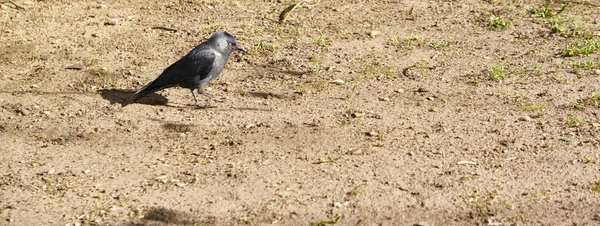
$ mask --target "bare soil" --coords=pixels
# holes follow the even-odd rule
[[[279,14],[294,2],[288,1],[151,0],[101,1],[15,0],[1,3],[0,18],[0,225],[327,225],[563,225],[600,225],[600,8],[597,0],[512,1],[496,0],[430,1],[403,0],[381,1],[307,1],[288,13],[283,24]],[[130,103],[132,93],[216,31],[226,31],[237,37],[250,53],[232,55],[221,77],[209,86],[209,92],[226,101],[203,100],[211,107],[195,108],[189,89],[169,88],[137,103]]]

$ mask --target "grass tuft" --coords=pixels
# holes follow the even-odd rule
[[[584,40],[574,45],[568,45],[566,48],[561,51],[562,55],[566,57],[570,57],[582,55],[589,55],[599,50],[600,50],[600,41],[596,39],[584,39]]]

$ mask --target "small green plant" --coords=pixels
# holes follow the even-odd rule
[[[598,92],[592,92],[591,96],[588,98],[586,98],[577,102],[576,105],[581,105],[580,109],[581,107],[582,109],[582,105],[588,105],[598,107],[600,107],[600,93]]]
[[[250,54],[252,54],[256,52],[262,52],[264,51],[271,52],[275,53],[276,52],[280,49],[280,47],[272,43],[267,42],[265,41],[261,41],[258,45],[251,49],[249,50]]]
[[[313,41],[318,45],[322,47],[330,46],[331,44],[331,40],[327,37],[322,36],[318,38]]]
[[[550,18],[556,16],[560,14],[569,6],[571,5],[569,4],[571,3],[563,5],[556,13],[554,13],[554,9],[544,6],[543,6],[540,8],[533,8],[530,12],[534,17],[545,18]]]
[[[327,80],[321,80],[317,81],[303,83],[299,83],[295,84],[292,88],[297,92],[302,93],[309,92],[319,92],[328,89],[330,86],[330,82]]]
[[[438,41],[434,43],[429,44],[431,45],[429,46],[434,49],[438,49],[446,47],[449,45],[448,42],[444,41]]]
[[[215,6],[221,3],[221,1],[219,0],[206,0],[205,3],[211,5],[211,6]]]
[[[506,79],[507,77],[507,69],[505,65],[503,64],[499,64],[501,65],[497,65],[490,68],[488,72],[488,80],[495,81],[502,81]]]
[[[104,88],[112,87],[116,87],[118,82],[118,79],[116,74],[111,73],[104,68],[92,68],[88,69],[88,71],[89,75],[94,78],[94,83],[98,86]]]
[[[600,50],[600,41],[596,39],[584,39],[584,40],[580,42],[575,45],[569,45],[564,49],[561,51],[563,56],[568,57],[583,55],[588,55],[593,53],[596,51]]]
[[[533,16],[535,17],[544,18],[548,18],[552,16],[552,9],[545,6],[540,7],[542,8],[535,8],[530,11]]]
[[[542,65],[537,65],[533,66],[533,75],[538,76],[542,75],[543,74],[543,70]]]
[[[406,49],[409,50],[413,49],[415,45],[417,45],[420,39],[418,36],[413,36],[415,37],[411,37],[402,39],[398,38],[394,38],[391,40],[391,44],[402,49]]]
[[[507,20],[503,18],[499,17],[493,17],[491,21],[491,24],[492,28],[497,29],[502,29],[508,27],[510,24],[511,23]]]
[[[566,124],[570,127],[580,127],[586,124],[586,120],[583,118],[575,117],[569,114],[568,116],[567,114]]]
[[[589,60],[585,62],[585,67],[588,68],[594,68],[595,66],[595,62],[593,60]]]
[[[521,110],[525,112],[532,112],[541,110],[545,109],[545,108],[547,104],[545,103],[534,103],[536,104],[532,104],[526,105],[521,107]]]
[[[367,65],[359,71],[359,75],[361,75],[360,79],[366,80],[370,79],[381,78],[389,78],[393,77],[396,73],[393,69],[392,67],[388,66],[375,62],[368,65]]]
[[[576,61],[572,62],[569,62],[569,66],[574,69],[578,69],[583,67],[583,63],[580,61]]]
[[[318,63],[322,62],[322,59],[317,55],[313,55],[309,58],[309,62],[314,63]]]
[[[347,39],[349,38],[349,34],[343,31],[340,31],[339,34],[341,39]]]
[[[590,186],[590,188],[592,191],[600,194],[600,182],[595,182],[597,183],[592,183]]]
[[[320,226],[333,225],[338,223],[340,218],[340,216],[336,216],[335,219],[331,220],[327,220],[316,222],[309,224],[312,226]]]
[[[552,33],[563,33],[564,31],[564,29],[560,24],[556,23],[551,23],[551,24],[549,28]]]

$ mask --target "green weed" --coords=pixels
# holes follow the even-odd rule
[[[597,183],[592,183],[590,186],[590,188],[592,191],[600,194],[600,182],[595,182]]]
[[[569,114],[566,119],[565,122],[569,127],[580,127],[585,125],[586,123],[586,119],[577,117],[575,117]]]
[[[394,38],[391,40],[391,44],[402,49],[410,50],[414,48],[418,43],[420,39],[417,35],[413,37],[401,39],[399,38]]]
[[[584,40],[574,45],[568,45],[566,48],[561,51],[562,55],[566,57],[570,57],[582,55],[589,55],[599,50],[600,50],[600,41],[596,39],[584,39]]]
[[[434,49],[438,49],[446,47],[450,44],[449,43],[445,41],[438,41],[433,43],[432,44],[431,42],[430,47]]]
[[[500,64],[492,67],[488,70],[488,80],[493,81],[502,81],[506,79],[507,77],[507,68],[504,64]]]
[[[547,105],[546,103],[534,103],[536,104],[532,104],[526,105],[521,107],[521,111],[527,112],[531,112],[535,111],[544,110]]]
[[[312,226],[320,226],[333,225],[338,223],[340,218],[340,216],[336,216],[336,218],[332,220],[327,220],[316,222],[309,224]]]
[[[535,8],[531,10],[530,9],[531,15],[532,13],[534,17],[544,18],[548,18],[552,16],[553,16],[552,9],[545,6],[540,7],[542,8]]]
[[[331,41],[328,37],[326,37],[322,36],[318,38],[313,41],[318,45],[322,47],[330,46],[332,42]]]
[[[499,17],[493,17],[490,23],[493,29],[502,29],[506,28],[510,25],[510,21],[507,20],[503,18]]]
[[[394,77],[396,73],[394,69],[392,67],[388,66],[378,63],[373,63],[368,65],[367,65],[361,69],[360,69],[359,73],[360,77],[357,79],[362,80],[364,80],[384,78],[386,79]]]
[[[343,31],[340,31],[339,34],[341,39],[349,39],[349,34]]]

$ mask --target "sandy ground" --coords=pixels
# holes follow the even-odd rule
[[[595,0],[515,1],[489,0],[439,1],[355,1],[351,0],[307,2],[298,6],[280,23],[280,14],[292,1],[221,1],[217,0],[143,1],[53,1],[16,0],[0,5],[0,225],[328,225],[600,225],[600,115],[600,2]],[[164,90],[138,103],[131,104],[132,93],[217,30],[234,34],[249,54],[233,53],[220,79],[209,85],[210,93],[226,100],[222,102],[206,100],[211,108],[195,108],[189,90],[177,88]]]

